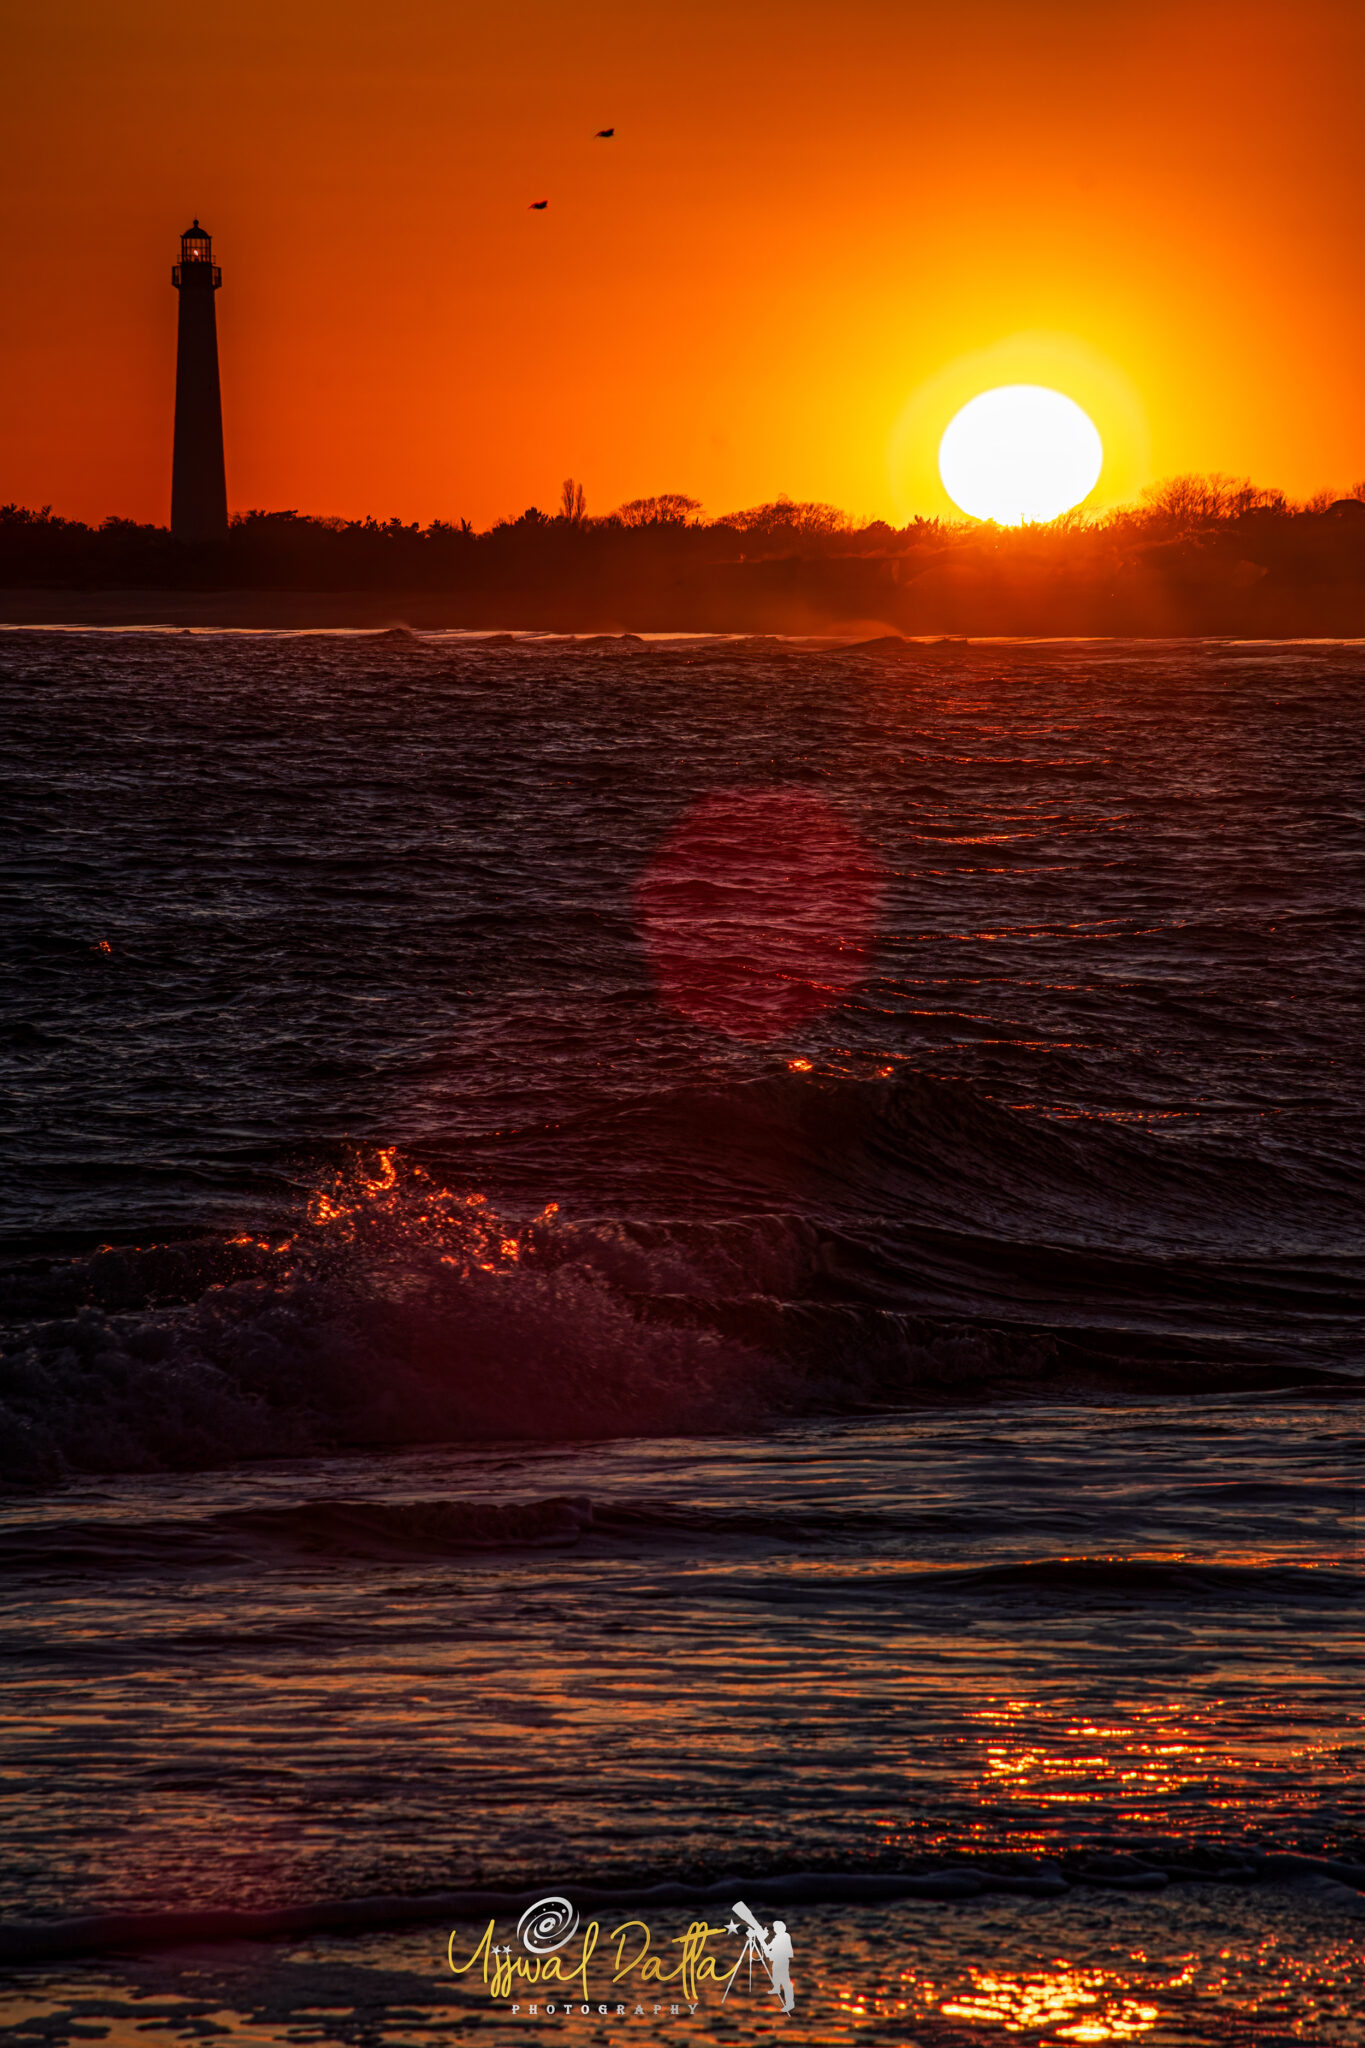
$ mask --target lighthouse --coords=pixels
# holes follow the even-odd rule
[[[171,275],[179,296],[177,366],[171,512],[171,530],[176,539],[194,543],[223,541],[228,530],[216,324],[215,295],[221,284],[221,271],[212,261],[211,237],[197,221],[181,236],[181,256]]]

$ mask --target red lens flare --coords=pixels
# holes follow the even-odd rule
[[[780,1038],[836,1002],[866,971],[884,881],[874,854],[826,800],[803,790],[759,787],[724,791],[701,801],[663,841],[637,888],[641,929],[664,1002],[689,1019],[731,1037],[760,1044]]]

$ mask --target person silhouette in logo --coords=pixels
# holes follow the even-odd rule
[[[767,1945],[767,1953],[773,1990],[781,1999],[784,2013],[789,2014],[793,2011],[795,2000],[790,1974],[793,1945],[783,1920],[774,1920],[771,1940]]]

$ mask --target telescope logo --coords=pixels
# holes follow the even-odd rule
[[[555,1895],[535,1902],[517,1922],[516,1941],[498,1942],[496,1920],[490,1919],[478,1943],[463,1961],[457,1961],[455,1932],[447,1943],[449,1968],[463,1978],[479,1969],[489,1997],[515,2016],[529,2019],[672,2017],[693,2016],[714,1992],[723,2006],[733,1992],[774,1999],[786,2016],[796,2007],[791,1972],[793,1941],[783,1920],[774,1918],[770,1929],[743,1901],[735,1901],[729,1921],[714,1925],[701,1918],[657,1948],[650,1924],[639,1918],[624,1919],[603,1937],[599,1921],[584,1922],[569,1899]],[[743,1937],[739,1953],[711,1950],[712,1941]]]
[[[733,1935],[740,1931],[738,1923],[742,1921],[747,1931],[744,1950],[722,1997],[723,2004],[741,1967],[747,1960],[751,1990],[754,1964],[756,1959],[767,1974],[770,1989],[781,2001],[783,2012],[791,2014],[795,2001],[790,1972],[793,1945],[784,1921],[775,1918],[770,1935],[743,1902],[736,1902],[733,1910],[736,1918],[728,1923],[726,1932]]]

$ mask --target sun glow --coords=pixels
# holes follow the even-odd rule
[[[944,487],[955,504],[972,517],[1007,525],[1050,520],[1080,504],[1095,489],[1105,455],[1098,430],[1082,408],[1061,392],[1040,385],[1016,384],[981,392],[958,411],[945,429],[939,446],[939,470]]]

